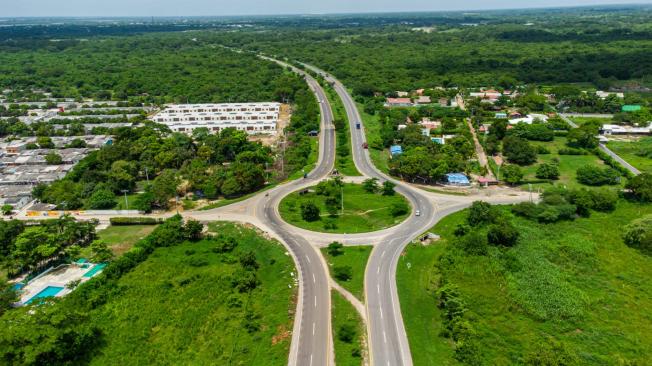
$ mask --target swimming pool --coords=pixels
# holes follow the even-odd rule
[[[22,289],[25,285],[22,283],[17,283],[13,285],[13,289],[16,291],[18,291]]]
[[[35,300],[41,299],[49,297],[53,297],[55,296],[64,289],[63,287],[53,286],[48,286],[45,288],[27,301],[26,300],[26,304],[30,304],[31,303]]]
[[[108,264],[102,263],[95,265],[94,267],[83,275],[83,277],[87,278],[91,278],[92,277],[96,274],[104,269],[107,265]]]

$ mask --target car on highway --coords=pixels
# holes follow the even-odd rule
[[[368,149],[368,145],[365,141],[362,145],[363,149]]]
[[[420,216],[421,215],[420,210],[416,210],[415,215],[416,216]]]

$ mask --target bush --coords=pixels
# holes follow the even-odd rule
[[[510,247],[516,244],[519,234],[515,227],[511,223],[504,221],[490,226],[487,235],[487,239],[488,243],[493,245],[508,246]]]
[[[652,252],[652,215],[648,215],[634,221],[625,227],[625,232],[623,236],[624,241],[627,246],[648,252]]]
[[[343,254],[343,244],[342,244],[338,242],[333,242],[328,245],[327,249],[327,253],[332,256],[338,256]]]
[[[397,217],[408,213],[409,209],[409,207],[407,203],[403,202],[398,202],[391,205],[391,213],[393,217]]]
[[[490,204],[482,201],[476,201],[472,203],[469,209],[469,213],[467,217],[467,222],[469,225],[474,227],[495,222],[499,215],[498,211]]]
[[[522,171],[518,165],[510,164],[505,164],[501,170],[501,178],[506,182],[512,185],[517,184],[522,181],[524,175]]]
[[[356,330],[354,325],[350,324],[342,324],[337,332],[337,336],[340,341],[347,343],[352,343],[356,335]]]
[[[310,222],[316,221],[320,219],[320,209],[312,202],[305,202],[301,204],[301,213],[303,220]]]
[[[150,217],[111,217],[110,220],[111,225],[117,226],[138,225],[154,225],[161,224],[164,220]]]
[[[470,255],[486,255],[488,251],[487,241],[487,237],[481,233],[478,229],[470,232],[465,235],[460,237],[456,242],[459,247],[466,253]]]
[[[511,210],[514,214],[530,219],[537,219],[539,215],[542,211],[542,207],[532,202],[522,202],[512,206]]]
[[[609,167],[605,168],[596,167],[596,166],[587,165],[577,169],[577,179],[580,183],[591,186],[615,185],[620,182],[620,174],[615,170]]]
[[[527,140],[513,136],[508,136],[503,141],[503,155],[507,158],[509,162],[521,165],[528,165],[534,163],[537,159],[537,153],[535,148],[531,146]]]
[[[350,266],[335,266],[333,269],[334,276],[337,280],[344,281],[349,281],[352,277],[352,267]]]
[[[626,188],[630,190],[633,197],[640,201],[645,202],[652,202],[652,174],[648,173],[643,173],[629,180],[626,185]]]
[[[555,180],[559,179],[559,174],[560,176],[559,170],[557,165],[549,163],[544,163],[539,165],[536,172],[536,177],[540,179],[546,179]]]
[[[563,148],[558,150],[558,154],[561,155],[588,155],[588,153],[586,150],[575,148]]]

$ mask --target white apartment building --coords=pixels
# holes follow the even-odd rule
[[[167,125],[173,132],[191,133],[194,129],[202,127],[208,128],[212,132],[217,132],[226,128],[235,128],[251,134],[270,134],[276,132],[280,111],[280,103],[240,103],[218,104],[191,104],[169,105],[163,110],[150,118],[155,122]]]

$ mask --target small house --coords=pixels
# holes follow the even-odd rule
[[[413,104],[410,98],[387,98],[385,105],[387,107],[408,107],[413,106]]]
[[[402,154],[402,147],[399,145],[394,145],[390,147],[390,152],[392,156],[394,156]]]
[[[465,174],[459,173],[450,173],[445,175],[445,183],[450,185],[459,186],[470,186],[470,182],[468,178]]]
[[[503,112],[498,112],[500,113],[496,113],[495,116],[496,119],[507,119],[508,117],[507,113]]]
[[[429,96],[421,96],[417,99],[416,103],[419,104],[430,104],[431,102],[431,97]]]

